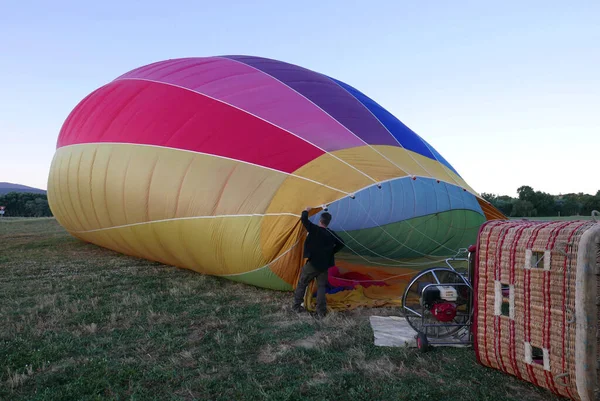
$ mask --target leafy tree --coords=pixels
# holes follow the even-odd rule
[[[496,202],[496,203],[495,207],[503,213],[504,215],[509,216],[512,214],[513,208],[513,200],[502,199],[502,197],[499,197]]]
[[[583,206],[582,210],[583,209],[582,213],[587,215],[588,214],[592,214],[590,213],[594,210],[600,211],[600,195],[599,197],[597,193],[595,196],[590,195],[586,195],[584,199],[582,200]]]
[[[533,202],[534,207],[537,211],[537,214],[541,216],[548,216],[555,215],[556,210],[555,205],[555,198],[550,194],[538,191],[536,191]]]
[[[46,194],[11,192],[0,197],[0,206],[5,206],[5,216],[20,217],[48,217],[53,216],[49,206]]]
[[[533,203],[529,201],[520,199],[514,199],[512,210],[510,216],[513,217],[533,217],[537,216],[537,211],[534,207]]]
[[[562,198],[557,201],[557,208],[561,215],[565,216],[580,215],[583,205],[578,199],[577,194],[569,194],[562,196]]]
[[[482,192],[481,197],[487,201],[492,204],[494,204],[494,203],[497,198],[497,196],[493,194],[489,193],[483,193]]]
[[[517,192],[520,200],[532,202],[533,203],[535,199],[535,192],[532,187],[528,186],[522,186],[517,189]]]

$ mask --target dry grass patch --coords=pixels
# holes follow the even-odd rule
[[[26,365],[25,372],[21,373],[13,371],[9,368],[7,369],[8,377],[7,382],[6,380],[6,385],[13,390],[23,385],[33,374],[33,367],[30,365]]]
[[[257,358],[260,363],[266,363],[268,364],[273,363],[288,352],[293,347],[289,344],[284,344],[274,345],[268,344],[261,348]]]
[[[330,382],[331,380],[328,374],[326,373],[322,370],[321,370],[315,374],[307,383],[308,386],[317,386],[326,384]]]
[[[192,351],[187,350],[179,353],[173,356],[169,357],[169,360],[174,367],[193,368],[198,366],[198,361],[193,355]]]

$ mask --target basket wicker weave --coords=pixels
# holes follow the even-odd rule
[[[600,381],[598,365],[600,359],[600,339],[597,334],[600,320],[600,224],[590,221],[544,222],[494,220],[484,224],[479,233],[474,280],[476,305],[474,320],[475,350],[480,363],[549,389],[555,393],[576,400],[598,400]]]

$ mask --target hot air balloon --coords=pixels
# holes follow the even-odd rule
[[[48,180],[49,204],[59,223],[75,237],[115,251],[271,289],[293,290],[302,264],[302,247],[306,234],[299,219],[305,206],[314,207],[310,217],[314,222],[325,208],[334,216],[331,227],[348,245],[337,257],[339,262],[330,281],[341,280],[339,287],[350,292],[358,286],[380,292],[388,278],[405,276],[428,263],[434,263],[473,243],[482,222],[504,216],[480,197],[433,147],[380,105],[348,84],[322,74],[281,61],[251,56],[227,56],[166,60],[132,70],[92,92],[73,109],[61,129]]]

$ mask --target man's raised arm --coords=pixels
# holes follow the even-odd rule
[[[301,216],[301,220],[304,226],[309,233],[312,231],[315,226],[316,225],[309,221],[308,215],[308,211],[312,208],[308,207],[302,212]]]

